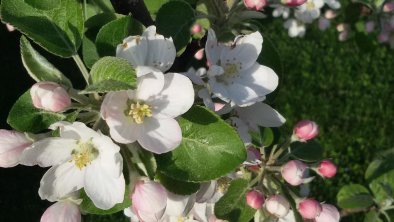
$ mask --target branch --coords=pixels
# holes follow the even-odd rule
[[[145,26],[147,27],[154,24],[154,22],[150,15],[150,14],[143,0],[111,0],[111,2],[114,8],[117,13],[127,15],[131,13],[133,17],[139,21]]]

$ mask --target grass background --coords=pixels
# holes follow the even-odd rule
[[[319,200],[334,203],[336,194],[341,186],[350,183],[363,183],[364,171],[376,152],[393,147],[394,143],[394,52],[385,46],[368,41],[362,36],[343,43],[337,42],[337,34],[334,28],[322,33],[314,28],[308,32],[305,39],[290,39],[279,21],[266,25],[263,33],[266,42],[270,42],[280,56],[284,70],[275,70],[281,73],[281,80],[274,105],[287,119],[284,130],[290,132],[295,122],[304,118],[315,120],[321,127],[321,132],[319,140],[326,150],[326,157],[331,158],[339,167],[338,176],[331,180],[316,180],[313,190]],[[40,200],[37,192],[40,180],[46,169],[31,167],[18,166],[10,169],[0,169],[0,221],[38,221],[42,213],[51,203]],[[0,128],[8,128],[5,120],[8,112],[14,101],[34,83],[28,76],[20,60],[19,49],[19,33],[8,33],[2,25],[0,31],[0,73],[1,77],[0,86]],[[83,82],[78,75],[78,71],[72,61],[61,59],[50,59],[74,81]],[[120,214],[109,217],[85,217],[85,222],[116,221],[128,221]],[[359,219],[348,217],[341,221],[360,221]]]

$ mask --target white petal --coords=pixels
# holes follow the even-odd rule
[[[212,100],[211,96],[208,90],[209,89],[203,88],[198,91],[198,95],[202,100],[203,98],[204,105],[210,109],[213,110],[215,109],[214,104]]]
[[[245,122],[238,118],[234,117],[232,117],[231,120],[232,124],[236,127],[237,132],[242,140],[245,144],[250,144],[251,142],[251,136],[249,133],[249,128],[246,124]]]
[[[242,37],[237,37],[237,39],[233,46],[226,47],[222,50],[220,59],[222,67],[226,67],[226,64],[236,64],[239,70],[243,70],[247,69],[253,65],[256,61],[262,49],[263,39],[262,35],[256,31],[256,32],[246,35]]]
[[[116,51],[116,56],[122,58],[126,59],[129,63],[135,67],[142,65],[145,65],[145,59],[148,53],[148,47],[146,38],[144,38],[140,36],[130,36],[123,40],[123,43],[118,45]]]
[[[5,153],[12,150],[13,149],[18,149],[22,147],[27,147],[27,146],[31,145],[32,141],[28,139],[25,135],[25,134],[12,130],[6,130],[0,129],[0,154]]]
[[[240,107],[236,108],[236,110],[240,118],[244,121],[254,130],[258,130],[257,125],[265,127],[278,127],[284,124],[285,120],[285,118],[278,112],[270,106],[264,103],[255,103],[254,105],[246,107]]]
[[[180,73],[183,75],[187,76],[194,84],[199,85],[204,85],[204,81],[203,81],[201,76],[206,74],[206,70],[205,68],[201,68],[196,71],[192,66],[186,73]]]
[[[156,68],[165,73],[169,68],[170,69],[175,59],[176,55],[176,50],[172,38],[164,38],[164,36],[156,33],[156,26],[149,26],[145,32],[147,32],[145,35],[147,39],[148,43],[148,53],[145,61],[145,65]]]
[[[217,40],[215,33],[212,29],[209,29],[208,31],[208,35],[205,48],[206,56],[209,64],[210,63],[212,65],[217,65],[219,60],[220,60],[220,57],[223,46],[218,43]]]
[[[161,72],[161,71],[151,67],[147,66],[138,66],[134,69],[136,69],[136,73],[137,77],[140,77],[147,74],[155,72]]]
[[[97,149],[101,152],[115,153],[119,152],[120,148],[120,147],[113,142],[110,137],[107,136],[100,133],[99,136],[94,137],[92,140],[92,142]]]
[[[93,161],[92,164],[86,167],[85,177],[84,179],[85,191],[88,196],[93,202],[95,206],[101,209],[106,210],[112,208],[115,204],[123,202],[124,198],[125,188],[125,179],[122,173],[117,179],[112,176],[118,172],[113,172],[112,171],[110,175],[109,172],[115,169],[108,169],[107,165],[102,165],[100,161]]]
[[[188,78],[180,74],[176,73],[167,73],[164,78],[165,82],[164,84],[163,91],[158,95],[157,99],[153,100],[151,104],[154,108],[153,116],[156,118],[174,118],[186,112],[190,109],[193,104],[194,100],[194,91],[192,83]]]
[[[80,139],[84,141],[88,140],[98,135],[97,132],[90,128],[85,125],[84,123],[80,122],[75,122],[71,123],[62,121],[55,123],[50,126],[50,129],[54,130],[58,128],[59,128],[60,133],[60,137],[67,139],[73,139],[78,140]]]
[[[197,219],[199,221],[204,222],[208,222],[207,212],[207,203],[195,203],[193,208],[191,212],[191,213],[193,216],[193,218]]]
[[[158,94],[160,93],[164,86],[164,77],[163,73],[159,72],[153,72],[142,76],[138,78],[138,83],[137,88],[135,92],[137,101],[138,100],[140,100],[148,102],[151,100],[155,99]]]
[[[174,149],[181,143],[182,137],[181,129],[177,121],[173,119],[161,119],[149,118],[144,121],[143,126],[143,130],[138,141],[143,148],[154,153],[159,154],[168,152]]]
[[[184,211],[189,201],[189,198],[190,196],[179,195],[171,193],[172,192],[167,192],[167,204],[165,212],[165,214],[173,216],[183,216]]]
[[[81,214],[78,205],[75,204],[67,201],[68,202],[58,202],[50,206],[44,213],[41,218],[40,222],[80,222],[81,220]]]
[[[19,162],[22,152],[27,148],[25,147],[18,147],[16,148],[0,154],[0,167],[6,168],[13,167],[19,164]]]
[[[67,162],[60,165],[54,166],[47,171],[44,175],[40,183],[39,194],[42,199],[46,199],[50,201],[56,201],[82,188],[83,186],[83,182],[84,170],[79,169],[71,162]]]
[[[41,140],[34,143],[28,148],[23,152],[20,160],[20,164],[31,166],[37,164],[42,167],[46,167],[60,164],[69,161],[71,158],[71,154],[72,150],[76,147],[76,140],[72,139],[54,138],[48,138]]]
[[[217,182],[214,180],[207,182],[201,184],[199,191],[196,194],[196,202],[201,203],[203,203],[211,199],[213,196],[216,190],[217,186]]]

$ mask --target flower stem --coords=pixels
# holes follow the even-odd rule
[[[90,75],[83,62],[78,54],[73,55],[72,57],[80,70],[88,86],[90,83]]]

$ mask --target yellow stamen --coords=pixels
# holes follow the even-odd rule
[[[315,5],[313,1],[308,1],[306,4],[307,9],[310,10],[314,9],[315,7]]]
[[[238,74],[238,69],[236,64],[226,64],[225,68],[224,69],[224,75],[227,76],[232,76],[236,74],[237,72]]]
[[[128,116],[132,117],[132,118],[136,124],[142,124],[144,121],[145,117],[151,117],[152,115],[152,111],[150,106],[149,105],[138,102],[134,102],[136,103],[131,103],[131,104],[127,113]]]
[[[98,154],[98,150],[96,149],[91,141],[86,142],[82,142],[78,141],[77,146],[72,152],[72,160],[76,166],[77,167],[81,170],[82,169],[92,162],[93,160],[97,158]]]

